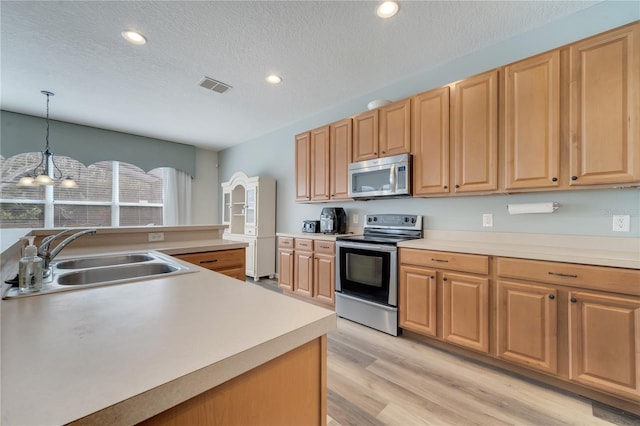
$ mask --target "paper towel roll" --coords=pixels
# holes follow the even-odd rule
[[[540,203],[535,203],[513,204],[508,204],[508,211],[510,215],[517,214],[540,213],[551,213],[555,211],[558,207],[558,203],[554,202],[542,202]]]

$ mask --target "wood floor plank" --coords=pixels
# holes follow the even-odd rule
[[[329,333],[328,374],[327,384],[333,398],[328,410],[334,425],[361,424],[410,425],[416,424],[457,425],[613,425],[607,421],[592,415],[590,400],[550,388],[465,358],[403,337],[394,337],[340,318],[337,329]],[[351,416],[346,413],[352,409],[357,411]],[[357,360],[361,353],[364,360]],[[340,414],[334,415],[332,408]]]

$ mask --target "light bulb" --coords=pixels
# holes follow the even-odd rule
[[[280,76],[273,74],[266,77],[266,81],[271,84],[278,84],[282,82],[282,78]]]
[[[397,2],[393,1],[384,1],[377,9],[377,15],[382,18],[389,18],[395,15],[399,11],[399,6]]]
[[[77,184],[71,177],[67,177],[60,183],[60,187],[65,188],[77,188]]]
[[[139,45],[143,45],[146,44],[147,40],[145,36],[138,32],[131,30],[126,30],[121,32],[121,34],[124,39],[133,44]]]
[[[54,182],[53,181],[49,176],[44,174],[41,174],[37,176],[34,183],[38,185],[53,185]]]
[[[22,176],[17,184],[17,186],[21,186],[30,187],[36,186],[35,181],[34,183],[34,178],[30,176]]]

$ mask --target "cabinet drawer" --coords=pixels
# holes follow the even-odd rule
[[[294,248],[294,238],[290,237],[278,237],[278,247],[285,248]]]
[[[405,264],[421,266],[425,266],[442,269],[448,269],[486,275],[489,273],[489,257],[482,255],[476,255],[424,250],[400,248],[400,263]]]
[[[295,241],[295,250],[313,251],[313,240],[309,239],[304,239],[296,238]]]
[[[640,295],[640,270],[575,264],[510,258],[498,258],[497,265],[497,272],[499,276],[571,286],[635,295]]]
[[[232,268],[228,269],[224,269],[217,271],[217,272],[242,281],[245,281],[246,277],[245,278],[246,273],[244,268]]]
[[[245,235],[250,235],[255,236],[256,234],[256,228],[252,227],[246,227],[245,230]]]
[[[314,249],[315,253],[319,253],[330,254],[332,255],[335,254],[335,243],[330,241],[316,240],[314,242]]]
[[[226,269],[236,266],[243,267],[245,256],[245,249],[234,249],[232,250],[227,250],[207,252],[196,253],[176,255],[175,257],[185,261],[208,269],[215,270]]]

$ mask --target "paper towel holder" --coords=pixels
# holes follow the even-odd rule
[[[510,215],[520,214],[543,213],[552,213],[556,211],[559,207],[559,202],[540,202],[538,203],[507,204],[507,209]]]

